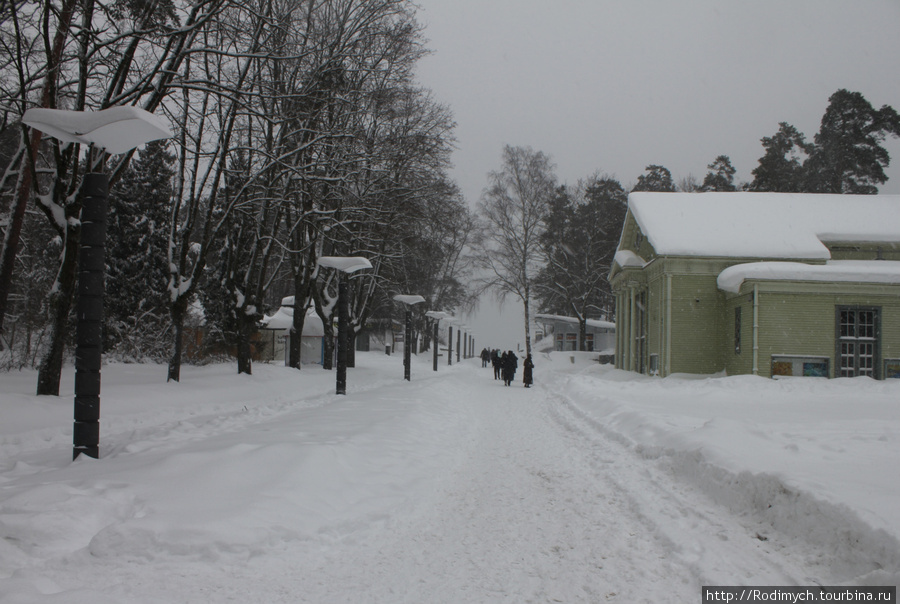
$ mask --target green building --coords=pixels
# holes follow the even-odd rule
[[[642,193],[630,193],[628,210],[609,280],[616,296],[616,367],[661,377],[675,373],[780,376],[845,377],[863,375],[878,379],[900,376],[900,196],[876,196],[746,193]]]

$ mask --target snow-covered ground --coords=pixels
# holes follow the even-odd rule
[[[535,388],[505,387],[474,359],[433,372],[427,355],[413,359],[412,383],[403,382],[402,357],[358,354],[357,367],[349,371],[347,397],[334,396],[334,374],[313,366],[298,372],[278,366],[256,364],[253,376],[237,376],[234,366],[183,367],[181,383],[166,384],[164,366],[112,365],[103,368],[101,460],[71,460],[72,374],[65,374],[61,398],[34,397],[35,376],[32,372],[0,374],[0,603],[101,601],[105,603],[212,602],[286,603],[433,602],[699,602],[701,585],[897,585],[900,574],[900,381],[673,377],[660,380],[613,370],[578,354],[537,355]]]

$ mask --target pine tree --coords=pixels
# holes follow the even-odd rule
[[[167,224],[171,200],[174,156],[168,152],[166,141],[153,141],[142,149],[110,193],[109,202],[105,324],[107,349],[127,358],[139,359],[147,357],[162,361],[165,357],[169,321],[167,288],[168,270],[166,258]]]
[[[709,171],[704,179],[700,189],[702,191],[713,191],[732,192],[738,190],[734,184],[734,176],[737,170],[732,166],[730,158],[726,155],[719,155],[708,167]]]
[[[550,209],[544,221],[545,227],[540,240],[546,264],[536,279],[536,296],[543,312],[575,317],[579,320],[580,334],[579,340],[584,350],[587,318],[609,318],[613,311],[613,299],[607,278],[613,259],[627,208],[627,196],[621,185],[615,179],[594,177],[576,193],[571,195],[565,187],[560,187],[556,196],[549,204]]]
[[[766,151],[763,157],[759,159],[759,166],[752,171],[754,178],[750,186],[751,191],[772,192],[798,192],[802,190],[803,184],[803,160],[812,152],[814,145],[807,143],[803,134],[798,131],[795,127],[785,122],[781,122],[777,133],[770,137],[765,137],[761,139],[762,144]]]
[[[815,137],[815,147],[804,166],[804,190],[808,192],[859,194],[877,194],[877,186],[887,181],[885,170],[890,162],[889,154],[882,144],[887,135],[900,137],[900,117],[894,109],[886,105],[876,111],[862,94],[841,89],[831,96],[819,130]]]
[[[649,165],[646,169],[646,173],[638,177],[638,181],[632,191],[676,192],[676,190],[671,173],[668,169],[660,165]]]

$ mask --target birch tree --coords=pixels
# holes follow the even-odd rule
[[[506,146],[503,151],[502,168],[489,174],[489,184],[478,206],[483,235],[476,258],[486,274],[482,281],[485,287],[492,289],[503,301],[509,294],[517,297],[524,306],[524,328],[527,354],[531,354],[531,309],[536,278],[543,264],[540,241],[549,207],[557,187],[553,164],[548,156],[529,147],[516,147]]]

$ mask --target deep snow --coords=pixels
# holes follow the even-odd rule
[[[346,602],[699,602],[701,585],[826,584],[897,585],[900,573],[900,381],[675,376],[660,380],[622,372],[592,362],[591,355],[564,353],[536,356],[535,388],[505,387],[474,359],[433,372],[428,354],[414,359],[411,384],[404,381],[401,355],[359,354],[344,397],[334,396],[334,374],[312,366],[299,371],[257,363],[253,376],[235,376],[233,366],[183,367],[181,383],[164,383],[164,366],[108,365],[103,372],[101,460],[71,460],[72,374],[64,374],[61,398],[33,397],[34,372],[0,375],[0,602]]]

